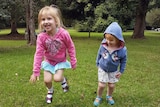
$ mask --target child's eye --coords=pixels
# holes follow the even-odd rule
[[[50,20],[53,18],[49,17],[46,19]]]
[[[40,19],[43,21],[46,19],[44,18]]]
[[[114,40],[107,40],[111,42],[112,41]]]

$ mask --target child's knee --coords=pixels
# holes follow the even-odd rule
[[[53,81],[54,80],[56,82],[61,82],[63,78],[60,76],[54,75]]]
[[[52,78],[44,78],[44,83],[51,83],[52,82]]]
[[[59,71],[58,69],[55,75],[54,73],[54,81],[57,82],[61,82],[63,79],[63,70],[61,68]]]
[[[101,88],[105,88],[106,84],[106,83],[99,82],[98,86]]]
[[[115,87],[115,84],[113,83],[108,83],[108,87],[113,88]]]

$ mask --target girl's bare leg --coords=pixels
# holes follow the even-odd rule
[[[57,70],[56,74],[54,74],[54,81],[57,82],[61,82],[62,88],[64,92],[67,92],[69,89],[69,87],[66,79],[63,75],[64,70],[62,69],[58,70]]]
[[[51,73],[47,71],[44,71],[44,82],[47,88],[48,92],[46,97],[46,101],[48,104],[52,103],[52,98],[54,91],[52,85],[52,79],[53,77]]]
[[[52,82],[53,76],[50,72],[46,71],[44,71],[44,82],[47,88],[50,89],[52,88]]]
[[[99,82],[98,85],[97,93],[97,97],[100,97],[101,99],[103,91],[106,85],[106,83]]]
[[[108,87],[107,94],[108,96],[112,96],[113,90],[114,92],[115,84],[113,83],[108,83]]]
[[[106,99],[110,105],[113,105],[115,103],[112,97],[112,94],[114,90],[115,86],[115,84],[113,83],[108,83],[108,89],[106,97]]]
[[[64,70],[62,69],[59,70],[58,69],[54,75],[54,81],[57,82],[62,82],[64,78],[63,74]]]

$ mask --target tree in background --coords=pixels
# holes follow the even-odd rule
[[[105,27],[113,21],[118,21],[122,27],[124,31],[129,28],[133,28],[134,30],[132,37],[133,38],[144,38],[144,32],[146,25],[145,19],[147,11],[148,11],[153,8],[159,7],[160,5],[160,0],[115,0],[117,1],[109,0],[57,0],[38,0],[40,1],[34,0],[23,0],[23,2],[20,0],[0,0],[2,1],[0,5],[2,8],[0,12],[0,20],[8,19],[7,18],[7,17],[11,19],[11,32],[12,34],[17,33],[16,26],[17,22],[20,22],[25,16],[24,7],[26,7],[26,14],[27,30],[26,30],[29,35],[28,39],[28,43],[35,44],[35,32],[35,25],[33,24],[37,24],[37,16],[35,19],[35,23],[33,19],[35,15],[36,17],[38,12],[37,9],[44,7],[42,6],[48,5],[55,4],[59,6],[62,12],[64,23],[67,27],[71,27],[75,26],[80,29],[78,30],[81,31],[89,31],[87,32],[94,31],[100,32],[104,31]],[[33,1],[33,5],[31,5]],[[35,9],[34,11],[31,9]],[[28,3],[27,5],[25,4]],[[33,8],[31,7],[34,6]]]
[[[136,10],[136,16],[134,30],[132,37],[133,38],[144,38],[145,36],[144,35],[144,31],[146,26],[145,23],[145,19],[148,7],[149,3],[150,0],[138,0]]]
[[[1,10],[1,12],[4,19],[5,17],[5,20],[10,22],[11,30],[11,31],[8,35],[14,36],[16,33],[16,35],[19,34],[17,30],[17,22],[20,21],[23,16],[22,13],[24,12],[22,6],[23,8],[23,3],[19,0],[13,0],[15,1],[11,0],[1,0],[1,2],[0,6],[2,7]]]
[[[115,0],[117,1],[109,0],[83,0],[68,0],[68,2],[66,2],[66,0],[57,1],[59,0],[46,0],[56,4],[62,8],[63,15],[65,18],[66,19],[71,19],[73,23],[73,20],[78,20],[74,22],[74,24],[78,30],[79,31],[95,31],[100,32],[104,31],[105,27],[109,25],[112,21],[118,21],[122,27],[124,31],[128,29],[134,29],[134,31],[132,35],[132,38],[145,38],[144,31],[146,28],[146,22],[145,20],[147,11],[151,8],[158,6],[159,3],[160,5],[160,0]],[[149,5],[149,3],[152,3],[152,5]]]
[[[153,28],[160,27],[160,8],[154,8],[148,12],[147,13],[146,17],[146,21],[149,25],[150,26],[155,27]]]
[[[147,12],[146,21],[149,25],[149,26],[156,27],[160,27],[160,11],[159,13],[160,9],[160,0],[151,0],[149,6],[149,11]]]
[[[153,8],[159,7],[160,5],[160,0],[138,0],[137,3],[138,4],[136,8],[136,17],[135,21],[137,22],[135,22],[134,31],[132,37],[133,38],[142,38],[146,37],[144,35],[144,31],[146,28],[146,20],[145,22],[147,11],[148,11]]]
[[[10,19],[10,14],[9,14],[7,9],[4,8],[6,8],[6,4],[5,1],[7,0],[2,0],[2,3],[0,3],[0,8],[1,6],[0,11],[0,29],[2,29],[8,26],[10,25],[7,23]]]
[[[35,22],[34,17],[35,19],[34,14],[35,7],[34,2],[33,0],[24,0],[24,2],[26,10],[26,23],[25,38],[27,39],[27,43],[31,45],[35,45],[36,43],[36,37],[35,26]]]

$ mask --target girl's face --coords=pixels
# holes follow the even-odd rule
[[[114,36],[110,34],[105,34],[105,38],[107,42],[108,46],[114,47],[118,47],[120,45],[120,41]]]
[[[48,15],[44,14],[46,15],[42,15],[41,20],[41,25],[44,30],[49,34],[51,35],[55,34],[56,30],[56,25],[57,25],[55,20],[52,16],[47,14]]]

